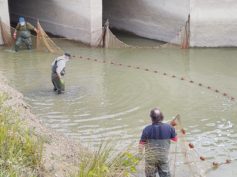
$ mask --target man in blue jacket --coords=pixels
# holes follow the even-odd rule
[[[139,145],[140,151],[144,151],[143,150],[145,146],[145,171],[146,177],[156,177],[156,173],[158,172],[160,177],[171,177],[169,166],[169,159],[168,159],[170,147],[170,140],[177,141],[177,136],[175,130],[170,124],[164,123],[162,122],[164,118],[163,114],[162,113],[158,108],[155,108],[150,111],[150,115],[152,122],[152,124],[145,127],[143,130],[140,141]]]

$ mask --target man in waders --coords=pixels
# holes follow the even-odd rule
[[[65,54],[56,58],[53,62],[51,66],[52,66],[52,72],[51,77],[54,88],[54,91],[57,91],[58,94],[60,94],[64,92],[65,90],[65,85],[63,80],[62,77],[63,76],[65,75],[65,69],[67,61],[69,61],[70,58],[71,60],[71,55],[69,53],[65,53]]]
[[[27,48],[27,49],[31,49],[32,47],[32,45],[31,32],[29,31],[34,30],[37,34],[37,29],[32,25],[29,23],[25,21],[24,17],[20,17],[19,20],[19,21],[14,32],[13,37],[15,40],[16,38],[15,47],[15,51],[17,52],[22,44],[25,44]]]
[[[156,177],[156,173],[158,172],[159,176],[162,177],[171,177],[169,166],[169,158],[168,160],[170,145],[170,140],[177,141],[177,136],[174,128],[170,125],[162,122],[164,118],[163,114],[162,113],[158,108],[155,108],[150,111],[150,115],[152,122],[152,124],[145,127],[143,130],[140,141],[139,145],[139,149],[142,153],[145,146],[145,171],[146,177]]]

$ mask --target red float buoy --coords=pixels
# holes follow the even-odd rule
[[[207,159],[205,157],[201,156],[200,155],[200,160],[205,161]]]
[[[182,127],[181,131],[184,136],[186,133],[186,132]]]
[[[191,143],[189,143],[189,146],[192,150],[194,147],[195,146]]]
[[[177,124],[175,120],[172,120],[170,123],[171,126],[175,127]]]
[[[218,162],[214,162],[212,163],[214,168],[220,167],[219,166],[220,164]]]

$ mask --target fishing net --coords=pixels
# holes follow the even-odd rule
[[[10,48],[14,48],[15,42],[16,41],[13,37],[13,34],[15,30],[16,29],[12,27],[5,23],[1,21],[0,20],[0,25],[2,40],[3,38],[4,45]],[[36,49],[36,44],[37,38],[36,36],[31,34],[32,46],[33,49]],[[21,45],[20,48],[26,48],[26,46],[25,45]],[[18,37],[17,35],[16,37]]]
[[[146,47],[130,45],[127,44],[118,39],[112,32],[109,27],[109,21],[107,20],[104,25],[102,34],[97,43],[97,47],[110,48],[156,48],[175,47],[180,47],[184,49],[189,48],[189,42],[190,32],[189,28],[190,22],[190,16],[189,16],[187,21],[186,21],[184,26],[182,27],[178,33],[175,38],[168,42],[164,44],[159,45],[150,47]]]
[[[188,17],[188,20],[187,20],[183,29],[182,35],[183,33],[183,35],[181,39],[182,39],[181,43],[181,47],[182,49],[186,49],[189,48],[190,31],[190,14]]]
[[[109,27],[109,21],[107,20],[103,28],[102,33],[97,42],[96,41],[96,46],[98,47],[109,48],[151,48],[155,49],[162,48],[174,47],[189,48],[189,42],[190,32],[189,27],[190,23],[188,18],[187,22],[185,24],[180,30],[177,34],[176,37],[169,42],[159,45],[150,47],[146,46],[139,46],[129,45],[118,39],[112,32]],[[55,44],[55,43],[46,33],[39,22],[38,20],[37,24],[37,28],[38,32],[37,36],[31,35],[33,47],[40,51],[48,51],[52,53],[59,54],[63,53],[63,50]],[[9,47],[13,46],[15,41],[12,37],[12,35],[15,29],[9,26],[2,22],[0,23],[1,29],[1,33],[3,40],[4,44]]]
[[[37,50],[44,51],[48,51],[55,54],[62,54],[64,53],[62,49],[56,45],[54,41],[49,37],[43,29],[38,20],[37,25],[37,31],[38,29],[37,37],[37,41],[36,46]]]
[[[221,165],[230,163],[232,161],[229,159],[227,159],[223,162],[217,162],[211,161],[209,160],[198,151],[193,144],[187,141],[186,132],[182,125],[181,119],[179,115],[178,115],[171,121],[171,125],[175,127],[178,137],[178,141],[177,143],[173,143],[171,147],[170,160],[170,167],[172,175],[172,177],[204,177],[206,176],[208,171],[212,169],[218,168]]]
[[[206,172],[211,166],[205,159],[205,157],[201,156],[195,148],[193,144],[187,142],[186,137],[186,132],[183,127],[181,121],[179,114],[171,123],[175,128],[178,136],[178,141],[177,143],[173,143],[171,147],[170,159],[170,166],[171,172],[173,177],[200,177],[204,177],[206,176]]]
[[[38,32],[36,36],[31,34],[32,44],[32,48],[41,51],[45,51],[57,54],[63,54],[63,50],[55,44],[53,40],[49,37],[43,29],[38,20],[37,25],[37,30]],[[14,45],[15,41],[13,37],[13,34],[15,30],[16,29],[8,25],[1,21],[0,22],[0,26],[2,38],[5,46],[14,48]],[[23,48],[26,46],[22,45],[19,47]]]
[[[144,171],[145,163],[145,159],[149,163],[149,161],[157,161],[153,158],[166,159],[168,153],[169,164],[169,168],[171,173],[171,177],[206,177],[210,171],[216,169],[222,165],[231,163],[231,159],[227,159],[222,162],[218,162],[212,161],[201,154],[195,146],[195,145],[187,141],[186,132],[182,125],[181,119],[178,114],[170,123],[175,129],[177,134],[178,140],[177,142],[172,142],[170,148],[170,152],[165,151],[167,148],[162,149],[162,148],[167,146],[167,140],[158,140],[159,145],[157,146],[159,150],[153,151],[154,148],[147,151],[145,157],[144,161],[143,159],[137,168],[138,172],[135,176],[141,177],[145,176]],[[159,149],[159,147],[163,147],[161,148]]]
[[[124,48],[133,47],[131,46],[130,46],[119,40],[112,32],[109,27],[109,23],[108,19],[105,23],[101,37],[99,39],[99,43],[98,41],[97,47],[110,48]]]

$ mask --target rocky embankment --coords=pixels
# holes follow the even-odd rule
[[[4,93],[8,95],[8,99],[4,103],[5,106],[9,107],[18,113],[20,118],[24,125],[38,136],[44,140],[42,159],[42,172],[40,169],[40,176],[47,177],[64,177],[68,176],[72,174],[76,174],[78,167],[80,156],[81,146],[66,137],[47,128],[43,124],[35,115],[31,113],[31,109],[29,105],[23,101],[23,95],[15,89],[9,86],[7,81],[5,77],[0,73],[0,94],[4,94]]]

